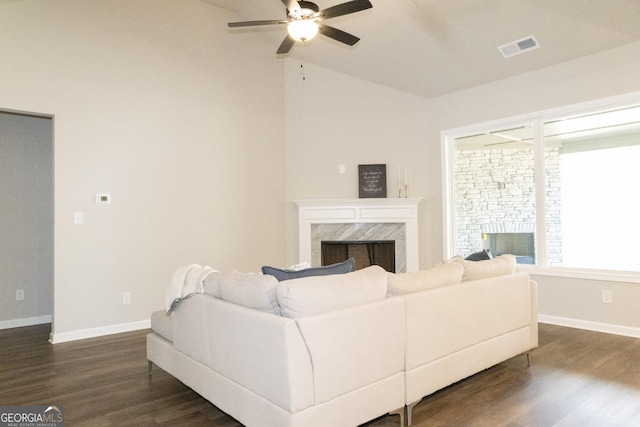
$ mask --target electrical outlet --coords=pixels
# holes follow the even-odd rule
[[[16,290],[16,301],[23,301],[25,297],[24,294],[24,290]]]
[[[123,294],[123,304],[126,305],[131,304],[131,294],[130,292],[126,292],[124,293]]]
[[[612,291],[610,290],[602,290],[602,303],[611,304],[612,302]]]

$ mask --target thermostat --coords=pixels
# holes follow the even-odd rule
[[[107,193],[100,193],[96,194],[96,203],[100,205],[109,204],[111,204],[111,195]]]

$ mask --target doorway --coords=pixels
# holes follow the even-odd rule
[[[53,306],[54,253],[53,174],[53,117],[46,115],[4,110],[0,110],[0,296],[0,329],[5,329],[52,322]]]

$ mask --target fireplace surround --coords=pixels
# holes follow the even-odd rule
[[[321,242],[326,241],[395,241],[395,272],[417,271],[419,262],[418,251],[418,206],[423,198],[381,198],[379,199],[315,199],[295,200],[299,212],[299,260],[308,262],[314,267],[321,266]]]

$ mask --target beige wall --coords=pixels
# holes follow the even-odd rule
[[[304,64],[306,80],[302,80],[299,61],[289,58],[285,63],[286,96],[287,200],[307,198],[358,198],[358,164],[387,164],[388,197],[397,197],[397,171],[399,166],[408,170],[410,196],[423,197],[419,209],[421,233],[420,244],[421,260],[432,251],[429,235],[438,231],[431,229],[429,206],[433,201],[433,187],[429,181],[430,150],[426,137],[431,125],[428,113],[429,103],[426,99],[341,74],[310,64]],[[296,205],[290,201],[287,218],[288,230],[287,259],[290,264],[298,263],[298,218]],[[344,163],[346,174],[340,174],[338,167]]]
[[[223,269],[257,270],[263,263],[283,264],[285,256],[284,110],[282,62],[274,60],[271,46],[258,34],[229,35],[225,22],[237,17],[197,0],[170,1],[138,0],[134,2],[73,0],[31,1],[0,3],[0,108],[43,113],[54,115],[55,177],[55,262],[54,333],[62,339],[72,333],[148,321],[151,312],[162,307],[172,271],[183,264],[200,263]],[[112,193],[112,205],[96,206],[94,199],[98,192]],[[84,211],[85,224],[73,225],[73,212]],[[122,305],[122,292],[132,293],[132,305]]]

